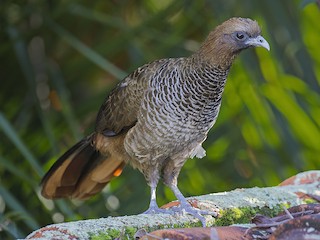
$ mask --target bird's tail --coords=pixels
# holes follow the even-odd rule
[[[108,182],[113,178],[120,175],[125,164],[121,159],[116,158],[111,155],[109,156],[105,156],[95,149],[92,143],[93,134],[78,142],[57,160],[43,178],[41,182],[42,188],[41,194],[46,198],[52,199],[55,198],[63,198],[68,197],[80,199],[85,199],[101,191]]]

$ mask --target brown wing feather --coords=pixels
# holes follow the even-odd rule
[[[138,112],[141,106],[142,98],[144,97],[145,91],[149,89],[150,80],[154,75],[156,71],[156,68],[159,68],[159,62],[163,62],[168,59],[161,59],[147,64],[140,67],[129,75],[122,81],[116,87],[105,100],[99,111],[96,121],[96,132],[103,133],[107,136],[114,136],[126,131],[136,124]]]

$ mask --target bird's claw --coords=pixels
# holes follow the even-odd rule
[[[168,209],[162,209],[158,207],[152,206],[153,207],[148,207],[150,208],[141,214],[171,214],[174,213],[170,210]]]
[[[177,207],[173,207],[172,209],[176,214],[180,214],[183,215],[187,214],[191,215],[200,220],[204,228],[205,226],[206,228],[206,220],[204,216],[202,215],[210,215],[214,217],[217,217],[219,213],[210,211],[202,210],[195,208],[189,204],[184,204]]]

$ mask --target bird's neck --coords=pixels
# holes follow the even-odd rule
[[[210,65],[213,67],[221,69],[227,71],[231,66],[237,54],[225,52],[223,49],[219,48],[211,48],[213,49],[204,48],[206,49],[200,48],[197,52],[193,54],[193,58],[198,59],[196,60]]]
[[[240,52],[235,52],[233,48],[228,44],[224,41],[222,37],[218,35],[214,32],[212,32],[203,43],[199,49],[199,50],[194,53],[192,57],[196,59],[197,61],[201,62],[205,62],[206,64],[210,64],[211,66],[220,68],[224,70],[228,70],[231,66],[234,60],[239,53]]]

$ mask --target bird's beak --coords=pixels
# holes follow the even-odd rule
[[[250,38],[245,42],[248,46],[261,47],[262,47],[268,50],[269,52],[270,50],[270,46],[268,42],[261,36],[260,35],[254,38]]]

